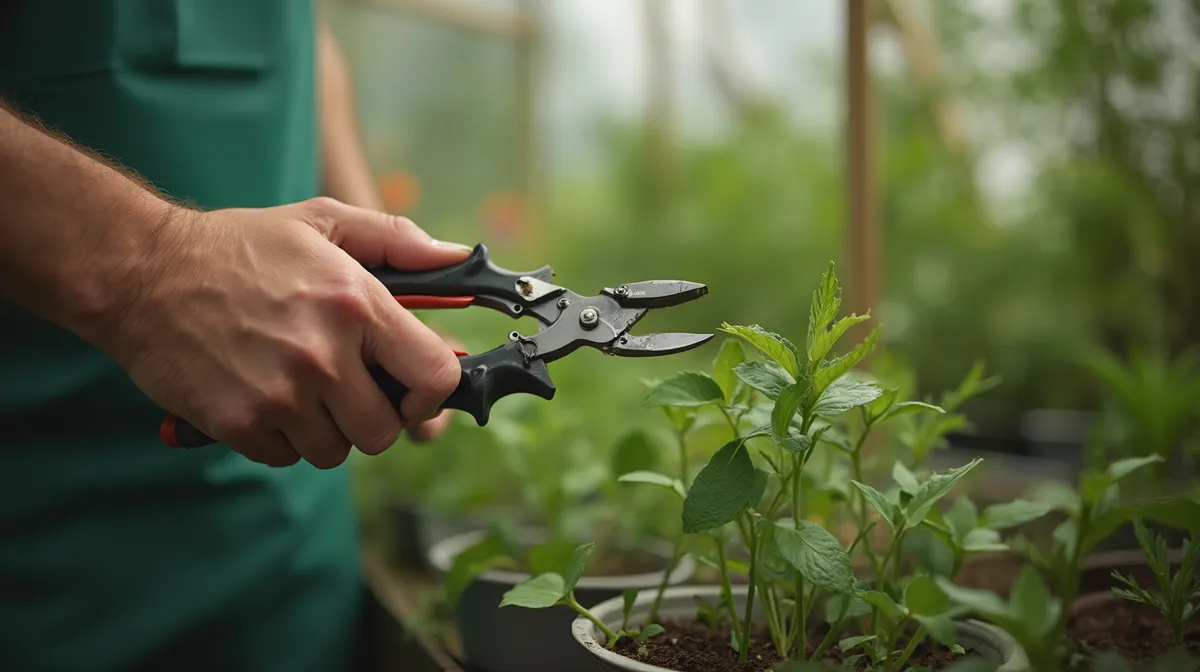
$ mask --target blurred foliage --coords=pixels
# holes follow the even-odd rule
[[[962,409],[980,433],[1015,437],[1021,412],[1038,408],[1110,409],[1129,381],[1082,365],[1077,353],[1096,346],[1115,353],[1158,352],[1169,362],[1200,337],[1200,270],[1190,262],[1200,255],[1200,122],[1195,49],[1200,3],[1193,0],[1021,0],[982,14],[978,3],[931,2],[946,65],[946,89],[963,101],[973,132],[966,156],[948,152],[934,123],[929,97],[904,70],[879,74],[884,302],[875,312],[884,334],[879,357],[909,378],[915,398],[954,388],[979,357],[1004,383]],[[787,111],[767,106],[742,115],[726,136],[677,145],[668,189],[660,192],[641,127],[615,124],[600,129],[607,154],[600,174],[554,174],[535,205],[515,199],[514,59],[505,45],[390,15],[348,9],[339,17],[358,76],[372,163],[381,174],[403,171],[420,181],[421,200],[409,213],[438,238],[488,243],[498,264],[515,270],[554,265],[559,281],[584,294],[623,282],[671,277],[707,283],[711,293],[697,302],[649,314],[637,331],[712,331],[721,323],[768,323],[784,334],[804,331],[812,286],[831,258],[844,266],[842,137],[790,123]],[[562,512],[589,489],[566,486],[611,463],[611,452],[640,427],[670,455],[659,417],[642,405],[646,380],[687,368],[707,370],[716,351],[708,347],[676,357],[616,360],[585,350],[550,366],[559,390],[554,401],[505,399],[494,408],[498,419],[482,430],[461,417],[447,438],[430,445],[399,444],[383,456],[358,460],[366,492],[403,492],[446,511],[490,503],[539,502],[543,510]],[[509,330],[533,325],[477,310],[422,316],[478,353],[501,343]],[[982,161],[1016,145],[1034,158],[1030,190],[998,197],[979,186]],[[1168,449],[1158,433],[1153,448],[1123,434],[1127,451]],[[1195,420],[1195,407],[1179,409],[1178,427]],[[517,456],[537,461],[536,475],[521,466]],[[1159,371],[1121,359],[1131,371]],[[1185,384],[1182,371],[1163,377]]]

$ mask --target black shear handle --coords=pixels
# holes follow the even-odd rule
[[[509,343],[479,355],[460,356],[462,374],[458,387],[443,403],[442,408],[460,410],[470,414],[480,427],[487,424],[491,408],[499,399],[514,394],[531,394],[547,400],[553,399],[556,390],[543,360],[533,359],[527,364],[517,342]],[[217,443],[185,420],[171,416],[164,420],[160,433],[164,442],[171,447],[194,448]],[[399,407],[408,389],[377,365],[371,368],[371,375],[395,408]]]
[[[478,244],[466,260],[453,265],[420,272],[402,271],[388,267],[375,267],[368,270],[395,296],[461,297],[485,295],[504,299],[518,305],[524,302],[521,279],[525,277],[531,277],[548,282],[552,274],[549,266],[530,272],[514,272],[499,267],[493,262],[485,245]]]

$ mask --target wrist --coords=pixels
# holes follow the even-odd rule
[[[65,290],[63,304],[67,310],[64,320],[68,328],[115,357],[117,345],[126,339],[121,336],[136,319],[138,308],[146,303],[157,285],[167,280],[185,246],[199,212],[173,204],[147,192],[132,207],[122,212],[120,232],[109,237],[102,249],[81,262],[81,267],[60,280]]]

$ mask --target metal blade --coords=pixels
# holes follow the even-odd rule
[[[603,348],[608,354],[627,357],[643,357],[668,355],[680,353],[701,346],[713,338],[715,334],[661,333],[662,334],[634,335],[625,334],[610,346]]]
[[[677,305],[700,298],[708,293],[707,285],[687,281],[665,280],[657,280],[626,284],[615,288],[605,288],[602,293],[616,299],[624,308],[657,308]]]

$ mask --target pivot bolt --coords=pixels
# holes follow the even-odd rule
[[[625,285],[621,285],[615,289],[615,294],[622,297],[627,295],[629,291],[628,287]]]
[[[594,328],[599,320],[599,313],[593,308],[587,308],[580,312],[579,320],[581,325],[586,328]]]
[[[564,297],[558,300],[557,304],[558,308],[563,309],[567,308],[570,304],[570,300],[568,298]]]

